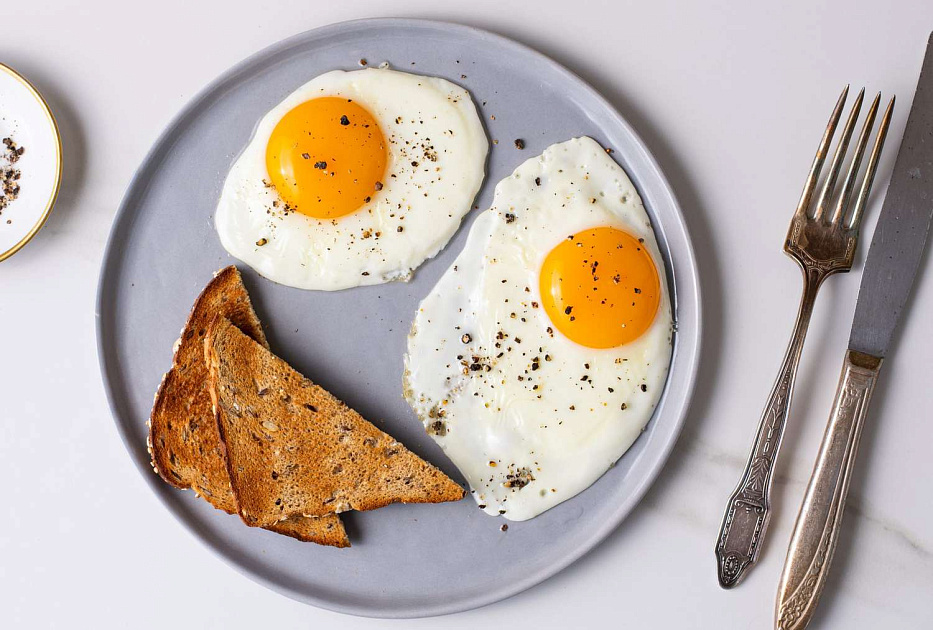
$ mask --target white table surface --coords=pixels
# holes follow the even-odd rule
[[[146,4],[114,0],[12,1],[3,3],[0,59],[33,79],[58,115],[65,146],[65,178],[57,208],[37,238],[0,268],[0,621],[3,628],[92,627],[291,628],[335,624],[342,628],[613,627],[648,628],[770,628],[775,594],[787,543],[831,404],[854,307],[867,238],[861,244],[854,273],[829,280],[818,303],[804,354],[775,489],[775,513],[760,564],[737,590],[726,592],[717,587],[713,549],[725,500],[737,481],[790,330],[800,284],[798,270],[780,251],[785,230],[831,106],[846,81],[900,98],[865,231],[870,236],[904,125],[933,18],[931,2],[803,2],[706,6],[669,2],[473,1],[445,8],[431,0],[347,2],[166,1]],[[352,618],[298,604],[251,582],[214,557],[157,502],[123,450],[104,397],[95,350],[94,299],[103,246],[124,188],[157,134],[193,94],[236,61],[282,38],[329,22],[389,15],[453,20],[498,31],[550,54],[597,86],[637,129],[662,165],[682,204],[698,255],[704,294],[704,348],[698,389],[681,439],[663,473],[640,505],[605,543],[563,573],[526,593],[487,608],[440,619],[396,622]],[[843,536],[814,628],[933,628],[932,381],[933,263],[929,254],[873,404],[852,486]]]

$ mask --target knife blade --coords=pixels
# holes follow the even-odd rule
[[[933,214],[933,38],[931,34],[916,91],[891,179],[865,263],[849,342],[830,418],[791,538],[778,592],[775,625],[778,630],[802,630],[809,623],[821,595],[836,546],[855,458],[873,390],[919,269]]]
[[[933,35],[931,35],[905,131],[880,216],[876,225],[863,272],[849,344],[848,348],[881,358],[886,355],[918,270],[933,215]]]

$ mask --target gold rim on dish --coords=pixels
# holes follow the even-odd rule
[[[0,252],[0,261],[7,259],[17,252],[30,241],[46,222],[57,199],[62,179],[63,159],[63,154],[61,138],[57,122],[47,102],[38,91],[27,79],[5,64],[0,63],[0,72],[8,74],[24,86],[40,103],[52,128],[57,145],[57,159],[55,181],[51,196],[42,215],[26,235],[9,249],[4,252]]]

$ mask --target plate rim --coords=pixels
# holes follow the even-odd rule
[[[0,62],[0,72],[9,75],[25,88],[40,104],[50,124],[56,143],[56,169],[54,185],[44,211],[27,233],[20,240],[5,251],[0,253],[0,263],[18,252],[35,237],[47,221],[56,203],[60,191],[63,172],[63,149],[59,126],[49,104],[34,85],[23,75],[8,65]]]
[[[335,612],[370,618],[419,618],[445,615],[480,608],[516,595],[552,577],[590,552],[616,530],[659,476],[680,436],[695,391],[702,343],[702,295],[695,251],[682,209],[667,178],[645,143],[628,122],[606,98],[580,76],[552,58],[530,46],[493,31],[455,22],[419,18],[375,17],[335,22],[303,31],[269,44],[232,65],[194,94],[164,127],[129,180],[113,219],[102,256],[95,302],[95,327],[98,362],[108,406],[122,442],[135,466],[160,502],[191,536],[240,574],[269,589],[297,601]],[[612,119],[632,140],[632,146],[661,185],[659,189],[674,212],[675,226],[683,237],[681,266],[675,270],[671,259],[671,283],[682,279],[683,285],[673,294],[674,320],[677,331],[670,364],[683,363],[684,383],[675,402],[667,400],[667,391],[661,396],[664,403],[678,405],[666,422],[671,425],[666,441],[656,450],[647,472],[623,502],[570,553],[543,569],[514,582],[510,587],[446,603],[401,609],[367,605],[348,605],[293,588],[237,560],[236,555],[207,533],[197,530],[159,490],[162,481],[152,474],[150,464],[135,457],[136,441],[127,431],[118,406],[111,375],[118,367],[110,364],[105,346],[102,314],[111,258],[119,247],[116,238],[144,172],[158,162],[161,153],[171,147],[173,135],[197,109],[199,105],[259,59],[274,56],[309,38],[328,36],[371,27],[419,27],[483,38],[537,59],[563,77],[605,109]],[[694,306],[691,321],[684,321],[680,312],[685,292]],[[682,330],[691,330],[686,339]],[[670,375],[664,389],[669,387]]]

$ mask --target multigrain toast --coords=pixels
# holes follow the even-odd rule
[[[316,385],[237,328],[230,320],[219,316],[211,325],[204,339],[205,360],[210,372],[210,387],[228,471],[242,519],[253,525],[268,525],[295,515],[318,516],[348,510],[371,510],[394,502],[427,503],[460,500],[465,491],[438,469],[422,460],[322,388]]]
[[[208,371],[204,362],[203,339],[211,322],[216,316],[223,316],[260,345],[268,345],[237,268],[230,266],[218,272],[196,300],[175,349],[172,367],[164,376],[157,393],[149,423],[149,447],[154,469],[168,483],[178,488],[191,488],[215,507],[232,515],[238,512],[224,459],[208,387]],[[322,518],[295,518],[274,525],[268,529],[302,540],[340,547],[350,546],[339,516],[329,516]]]

